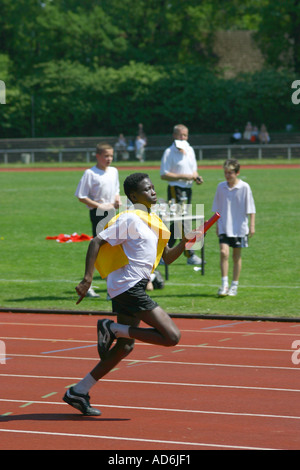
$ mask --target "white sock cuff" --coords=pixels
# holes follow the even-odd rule
[[[222,276],[222,285],[224,286],[228,286],[228,276],[224,276],[223,278]]]
[[[129,325],[127,325],[116,323],[112,323],[110,326],[112,332],[115,334],[116,338],[122,337],[123,338],[130,338],[129,333]]]
[[[97,382],[91,375],[89,372],[79,383],[74,386],[74,390],[77,394],[78,393],[86,395],[89,391]]]

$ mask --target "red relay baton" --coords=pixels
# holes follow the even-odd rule
[[[208,221],[204,223],[204,229],[203,233],[205,234],[210,227],[220,218],[220,215],[217,211]],[[196,237],[191,240],[189,240],[187,244],[190,246],[194,243],[196,242]]]
[[[204,235],[210,227],[220,218],[220,215],[217,211],[206,223],[205,221],[204,228]]]

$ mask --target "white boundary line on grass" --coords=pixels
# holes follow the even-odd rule
[[[25,279],[27,280],[21,279],[9,279],[11,280],[4,279],[0,279],[0,282],[17,283],[39,283],[43,282],[48,283],[70,283],[75,284],[81,281],[80,280],[76,280],[56,279],[58,280],[50,279]],[[262,285],[239,285],[239,288],[253,288],[258,289],[256,288],[269,289],[299,289],[300,286],[280,285],[281,286],[267,285],[268,286]],[[186,283],[182,283],[170,282],[168,280],[167,285],[172,286],[186,286]],[[202,286],[209,287],[219,287],[219,284],[206,284]],[[199,287],[199,283],[189,283],[189,286],[195,287]]]

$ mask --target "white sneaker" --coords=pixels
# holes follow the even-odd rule
[[[237,291],[238,287],[234,285],[232,286],[231,286],[228,292],[228,296],[235,296],[237,295]]]
[[[200,265],[202,264],[202,260],[197,255],[193,254],[187,259],[187,264],[192,265]]]
[[[100,296],[100,295],[96,293],[92,287],[91,286],[87,292],[86,297],[95,298],[99,298]]]
[[[229,290],[227,286],[225,287],[221,287],[218,291],[218,296],[220,297],[224,297],[228,295]]]

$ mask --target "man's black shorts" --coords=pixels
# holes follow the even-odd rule
[[[134,286],[123,293],[113,298],[112,299],[112,310],[114,313],[121,314],[138,317],[138,313],[142,311],[149,311],[153,309],[159,305],[150,298],[146,292],[145,292],[147,284],[150,281],[146,279],[143,279]]]
[[[227,235],[225,234],[220,234],[219,237],[219,243],[226,244],[233,248],[244,248],[248,247],[248,238],[247,234],[245,237],[227,237]]]

